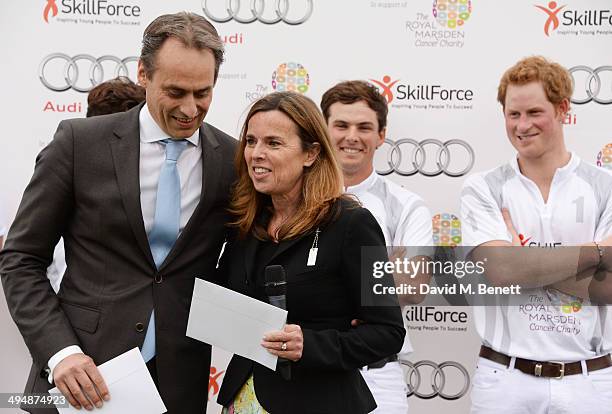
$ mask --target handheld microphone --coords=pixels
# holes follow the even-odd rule
[[[268,297],[270,305],[286,310],[286,274],[283,265],[269,265],[271,266],[266,266],[264,274],[265,282],[265,292]],[[286,380],[291,380],[291,366],[289,360],[279,357],[277,365],[278,370],[282,378]]]
[[[282,265],[271,265],[265,267],[265,292],[269,299],[269,303],[274,306],[286,310],[286,276],[284,268]]]

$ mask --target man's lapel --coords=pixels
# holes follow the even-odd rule
[[[147,236],[145,231],[140,198],[139,167],[140,148],[139,113],[144,103],[127,112],[123,120],[114,130],[114,136],[109,139],[113,161],[121,197],[127,217],[138,244],[150,264],[155,268],[155,264],[151,253]]]

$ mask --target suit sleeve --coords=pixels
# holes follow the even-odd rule
[[[384,237],[376,221],[369,211],[358,208],[345,213],[351,215],[343,241],[341,253],[341,264],[347,292],[351,297],[354,311],[354,318],[363,321],[360,325],[347,331],[342,331],[331,329],[317,331],[304,328],[304,345],[302,358],[296,363],[306,368],[324,370],[348,370],[358,368],[397,353],[401,349],[405,334],[400,310],[396,296],[375,297],[372,287],[372,283],[381,283],[386,286],[394,286],[391,276],[387,275],[382,279],[372,280],[372,265],[374,261],[387,261]],[[364,306],[370,303],[375,303],[381,306]]]
[[[35,363],[44,366],[52,355],[67,346],[79,344],[71,325],[61,309],[57,298],[46,275],[46,270],[52,260],[54,248],[63,232],[67,228],[74,207],[73,196],[73,135],[70,123],[62,120],[52,142],[38,155],[33,176],[24,193],[21,203],[0,257],[0,274],[9,310],[22,335]]]

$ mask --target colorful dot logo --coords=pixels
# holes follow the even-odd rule
[[[434,0],[432,13],[435,19],[443,28],[454,29],[462,27],[469,18],[472,11],[472,7],[471,0]]]
[[[432,218],[433,236],[433,241],[435,246],[446,246],[455,247],[461,244],[462,240],[460,219],[456,215],[446,213],[435,214]]]
[[[582,309],[583,305],[583,299],[571,296],[559,291],[552,289],[547,289],[546,293],[551,302],[552,305],[560,307],[560,311],[566,314],[577,313]]]
[[[309,90],[310,82],[310,78],[307,70],[301,64],[293,62],[287,62],[279,65],[273,73],[272,76],[272,88],[276,91],[280,92],[285,91],[295,91],[304,94]]]
[[[597,166],[612,170],[612,143],[610,143],[605,146],[602,149],[598,154],[596,162]]]

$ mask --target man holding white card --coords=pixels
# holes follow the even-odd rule
[[[32,180],[25,191],[17,216],[1,256],[0,272],[9,308],[34,360],[25,393],[46,393],[55,384],[75,408],[94,409],[111,397],[97,366],[138,346],[169,413],[203,413],[206,409],[211,347],[185,336],[191,294],[195,278],[213,275],[226,231],[228,190],[235,176],[231,163],[236,145],[235,140],[203,121],[208,111],[225,49],[214,27],[201,16],[185,12],[157,17],[145,30],[138,68],[139,83],[146,89],[146,102],[123,113],[61,122],[52,142],[40,153]],[[65,240],[67,269],[56,296],[45,275],[59,237]]]

